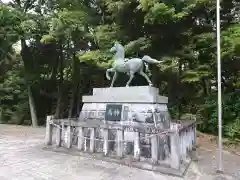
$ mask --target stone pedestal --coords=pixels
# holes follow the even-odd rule
[[[96,120],[105,120],[106,106],[112,104],[122,105],[121,119],[121,123],[128,122],[137,122],[141,123],[154,124],[159,127],[166,129],[170,128],[170,120],[168,110],[167,108],[168,98],[160,95],[158,89],[153,87],[147,86],[136,86],[134,87],[124,87],[102,88],[93,88],[93,96],[83,96],[83,100],[84,104],[81,112],[79,118],[80,121],[88,120],[92,119]]]

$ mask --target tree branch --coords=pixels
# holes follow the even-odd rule
[[[27,0],[25,4],[24,5],[24,12],[26,12],[31,9],[32,9],[34,4],[35,0]]]

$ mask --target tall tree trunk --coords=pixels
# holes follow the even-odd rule
[[[59,56],[60,54],[59,61],[59,65],[60,77],[60,81],[58,87],[58,96],[56,108],[55,115],[56,118],[59,118],[60,117],[61,107],[62,98],[63,94],[62,95],[63,91],[63,61],[64,57],[63,56],[63,52],[62,43],[60,43]]]
[[[62,94],[60,89],[58,90],[58,94],[57,105],[56,106],[55,117],[58,118],[60,117],[61,106],[62,98]]]
[[[74,105],[76,101],[75,100],[77,95],[78,89],[78,83],[79,85],[78,78],[78,62],[76,58],[75,53],[73,54],[72,65],[72,70],[73,68],[72,77],[72,91],[69,110],[68,116],[69,118],[72,117],[73,113]]]
[[[78,89],[78,85],[74,85],[74,87],[72,89],[72,98],[71,96],[69,111],[68,116],[70,119],[73,115],[74,106],[76,101]]]
[[[205,78],[204,77],[203,82],[204,94],[208,97],[209,97],[211,93],[211,90],[210,87],[211,89],[209,79]]]
[[[24,39],[21,39],[21,54],[24,66],[25,72],[25,81],[27,85],[28,91],[29,105],[31,117],[31,122],[33,127],[37,127],[38,123],[36,108],[35,102],[32,91],[31,86],[29,81],[28,76],[31,66],[31,64],[29,64],[31,60],[30,57],[30,53],[28,48]]]
[[[81,83],[78,84],[77,97],[77,103],[76,101],[77,105],[77,109],[76,109],[79,116],[80,114],[82,102],[82,94]]]
[[[28,94],[29,102],[30,112],[31,116],[32,124],[33,127],[37,127],[38,125],[38,121],[37,116],[35,103],[32,92],[30,85],[28,85]]]
[[[50,79],[52,82],[56,81],[56,79],[58,67],[59,63],[58,65],[59,61],[59,59],[58,57],[55,61],[51,71],[51,75]]]
[[[75,83],[75,81],[71,82],[73,83],[72,88],[71,98],[70,103],[68,115],[69,118],[71,118],[73,114],[74,105],[77,91],[77,85],[73,84]]]
[[[178,77],[179,75],[178,80],[178,120],[180,120],[182,112],[182,103],[181,105],[182,99],[182,88],[181,83],[182,69],[182,64],[181,60],[179,60],[178,73]]]
[[[0,125],[3,121],[3,110],[4,109],[0,108]]]

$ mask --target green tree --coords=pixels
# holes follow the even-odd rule
[[[3,108],[9,118],[18,112],[23,112],[25,119],[29,112],[21,110],[29,104],[33,125],[44,124],[46,114],[53,114],[57,117],[76,117],[81,109],[81,95],[91,93],[93,87],[101,87],[110,85],[104,76],[106,68],[111,66],[113,55],[108,51],[115,41],[121,42],[125,47],[127,57],[141,57],[146,54],[163,61],[158,67],[150,65],[150,75],[155,87],[159,88],[161,94],[169,97],[169,108],[174,119],[184,119],[188,115],[196,117],[198,121],[202,122],[200,129],[213,134],[217,132],[217,92],[216,32],[216,3],[212,0],[187,0],[183,1],[171,0],[160,1],[156,0],[83,0],[79,1],[75,0],[43,1],[17,0],[8,5],[1,5],[1,27],[0,44],[1,50],[0,66],[1,84],[4,104]],[[234,139],[239,137],[238,131],[239,127],[239,105],[238,101],[239,91],[239,79],[240,35],[238,2],[233,0],[223,0],[221,5],[222,31],[221,39],[222,51],[222,78],[224,113],[224,132],[226,136]],[[21,62],[13,50],[12,45],[18,41],[21,41]],[[138,76],[133,81],[132,85],[144,85],[145,80]],[[121,75],[117,82],[117,86],[124,86],[127,76]],[[7,86],[20,90],[9,95],[12,90]],[[19,84],[19,79],[25,78],[25,84]],[[24,91],[24,98],[19,97],[19,91]],[[26,92],[28,99],[27,103]]]

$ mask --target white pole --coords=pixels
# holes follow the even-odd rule
[[[221,95],[222,97],[221,82],[221,60],[220,41],[221,43],[220,36],[220,0],[217,0],[216,3],[217,21],[217,28],[216,26],[217,32],[217,71],[218,76],[217,80],[218,84],[218,132],[219,140],[218,145],[219,155],[218,170],[219,172],[223,171],[222,162],[222,102]]]

